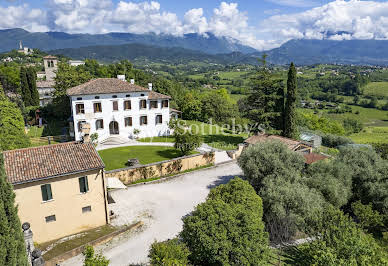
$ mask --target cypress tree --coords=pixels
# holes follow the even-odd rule
[[[30,91],[31,99],[31,105],[35,106],[39,105],[39,94],[36,85],[36,73],[34,69],[30,67],[31,68],[27,68],[27,74],[28,86]]]
[[[11,184],[7,181],[5,171],[3,165],[3,156],[0,152],[0,265],[27,265],[27,257],[24,239],[20,221],[17,212],[17,208],[15,205],[15,195]]]
[[[277,119],[275,120],[274,125],[275,129],[276,129],[282,134],[284,134],[284,119],[285,99],[285,93],[284,86],[281,84],[279,84],[279,87],[276,94],[277,98],[277,99],[275,102],[275,111],[278,115],[279,114]]]
[[[284,113],[284,136],[291,138],[298,138],[298,132],[296,122],[297,117],[296,108],[297,92],[296,69],[293,62],[291,63],[288,74],[287,85],[287,95]]]
[[[21,87],[22,99],[24,103],[25,106],[31,106],[32,99],[31,98],[31,92],[29,86],[26,68],[22,67],[21,66],[20,73],[20,79]]]

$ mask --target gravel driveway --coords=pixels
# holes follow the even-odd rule
[[[108,205],[118,216],[110,222],[114,225],[130,224],[136,221],[143,221],[145,225],[142,229],[129,235],[117,239],[106,245],[102,245],[97,250],[102,252],[110,261],[110,266],[126,266],[132,263],[146,263],[149,247],[154,241],[162,241],[176,236],[182,229],[182,223],[181,218],[191,212],[196,205],[204,201],[211,188],[220,184],[225,183],[235,176],[243,174],[241,170],[235,162],[223,164],[213,168],[188,173],[179,177],[171,179],[165,182],[131,187],[127,189],[113,191],[111,194],[116,203]],[[60,265],[82,265],[82,256],[77,256]]]

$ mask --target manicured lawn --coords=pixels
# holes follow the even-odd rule
[[[33,138],[47,136],[55,136],[60,135],[62,134],[61,130],[62,126],[58,123],[50,123],[48,124],[43,126],[39,128],[38,126],[31,126],[27,134],[28,137]]]
[[[174,142],[174,137],[170,136],[164,136],[160,137],[150,137],[139,139],[137,140],[140,142],[171,142],[169,143]]]
[[[388,82],[370,82],[364,89],[364,93],[365,95],[384,96],[388,97]]]
[[[203,142],[214,148],[224,150],[229,150],[236,149],[238,144],[242,143],[248,137],[248,133],[234,134],[229,130],[225,128],[225,129],[217,125],[212,125],[196,121],[185,121],[186,125],[191,127],[191,131],[202,136]]]
[[[350,138],[357,143],[362,143],[360,144],[367,143],[388,143],[388,127],[365,127],[360,133],[354,134],[351,135]]]
[[[136,158],[139,160],[141,164],[147,164],[167,160],[183,156],[179,153],[181,152],[171,147],[159,146],[130,146],[126,147],[122,147],[103,150],[99,151],[99,153],[106,166],[105,170],[110,170],[122,168],[126,167],[125,163],[129,160],[127,159]],[[196,151],[192,154],[197,153]]]

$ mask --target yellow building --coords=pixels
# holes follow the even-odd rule
[[[66,143],[7,151],[3,152],[5,168],[9,182],[13,184],[21,223],[29,222],[34,235],[34,241],[40,243],[56,239],[107,224],[109,220],[107,205],[107,195],[103,172],[104,164],[93,145],[89,143],[70,142]]]

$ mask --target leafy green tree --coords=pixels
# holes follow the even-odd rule
[[[264,229],[264,224],[262,220],[262,203],[260,198],[255,192],[248,182],[244,181],[239,178],[235,178],[225,185],[221,185],[211,190],[205,203],[199,204],[191,214],[183,219],[183,229],[180,235],[192,254],[188,257],[194,265],[262,265],[268,262],[270,253],[268,245],[268,236]]]
[[[384,217],[377,211],[373,210],[373,207],[371,203],[367,205],[362,204],[360,200],[356,202],[352,203],[351,207],[353,213],[356,217],[360,225],[366,232],[378,234],[382,229],[384,225]]]
[[[27,266],[27,257],[23,233],[15,204],[15,195],[11,184],[7,180],[6,174],[3,165],[3,156],[0,152],[0,265],[16,265]]]
[[[351,118],[345,118],[343,122],[343,125],[345,130],[347,134],[357,133],[361,132],[363,128],[363,124],[359,120]]]
[[[313,188],[320,192],[327,202],[331,203],[334,206],[339,208],[347,204],[352,196],[352,181],[349,172],[348,166],[343,163],[339,162],[334,163],[331,161],[319,161],[309,166],[306,172],[306,184],[311,188]]]
[[[274,128],[278,131],[280,135],[283,135],[284,131],[284,126],[285,120],[284,122],[285,116],[285,91],[283,86],[279,86],[278,88],[277,95],[277,99],[275,103],[275,112],[281,114],[275,121],[274,124]]]
[[[190,264],[188,259],[190,252],[186,245],[182,242],[178,238],[173,239],[161,242],[154,242],[151,246],[150,252],[148,256],[150,258],[150,262],[152,266],[185,266]]]
[[[388,213],[388,181],[387,177],[388,169],[388,161],[381,158],[373,149],[365,148],[344,147],[340,149],[340,152],[336,158],[335,163],[341,162],[347,165],[349,170],[348,172],[352,180],[352,190],[353,194],[352,198],[352,202],[360,200],[364,204],[372,203],[373,209],[383,213]]]
[[[204,123],[212,119],[215,123],[225,122],[236,114],[237,108],[235,104],[231,99],[229,94],[226,89],[219,89],[221,90],[211,91],[205,94],[201,99],[202,106],[201,109],[202,112],[201,119]]]
[[[21,148],[28,147],[30,144],[29,140],[24,131],[24,123],[22,114],[19,108],[13,103],[8,100],[4,94],[2,87],[0,85],[0,151]]]
[[[275,78],[267,67],[265,63],[265,57],[263,60],[263,65],[258,72],[256,77],[252,80],[253,86],[252,90],[248,96],[244,110],[239,110],[244,112],[244,116],[254,122],[259,124],[268,129],[276,128],[277,122],[278,120],[283,114],[279,112],[276,106],[279,100],[279,94],[278,96],[279,87],[283,87],[282,80]],[[258,130],[255,127],[254,130]]]
[[[190,131],[179,127],[175,127],[173,135],[175,139],[174,147],[180,150],[182,154],[183,155],[187,155],[192,151],[197,148],[201,145],[202,141],[200,136],[196,134],[194,134]]]
[[[20,72],[21,91],[22,99],[24,103],[25,106],[29,106],[33,105],[32,102],[31,89],[30,91],[28,80],[28,75],[27,70],[25,67],[21,67]]]
[[[181,105],[181,108],[183,119],[188,120],[199,120],[201,116],[201,102],[197,96],[190,92],[189,91],[188,93],[186,93],[183,99],[184,99]]]
[[[0,82],[2,85],[5,91],[9,91],[20,94],[20,69],[18,65],[16,64],[13,64],[9,65],[0,65]]]
[[[64,120],[70,117],[71,113],[70,100],[66,94],[66,90],[86,82],[90,80],[91,76],[88,72],[80,70],[66,63],[59,63],[58,68],[57,74],[55,78],[55,89],[53,102],[55,106],[56,112],[58,114],[58,118],[60,118]]]
[[[256,191],[260,191],[263,185],[263,180],[266,178],[274,179],[279,178],[286,178],[291,177],[291,173],[295,173],[299,175],[304,166],[304,157],[298,153],[289,150],[283,143],[276,141],[271,141],[259,144],[252,145],[245,149],[238,159],[238,163],[244,173],[244,178],[254,187]]]
[[[92,246],[86,246],[84,252],[83,250],[84,260],[83,266],[108,266],[109,264],[109,260],[104,257],[103,255],[99,254],[96,255]]]
[[[319,131],[323,133],[325,133],[337,135],[343,135],[345,134],[345,130],[342,124],[337,121],[331,120],[326,118],[319,115],[312,114],[300,113],[301,120],[300,122],[300,126],[305,127],[311,130],[315,131]]]
[[[370,235],[366,235],[362,231],[348,216],[343,214],[340,210],[333,207],[328,207],[322,214],[317,216],[313,235],[315,240],[310,243],[298,247],[296,254],[294,254],[294,259],[293,264],[300,265],[323,265],[332,266],[363,265],[388,265],[387,255],[384,252]]]
[[[296,73],[296,69],[293,63],[291,63],[288,74],[287,87],[287,96],[285,105],[284,116],[284,136],[291,138],[298,139],[298,130],[296,120],[297,112],[296,114],[297,102],[296,104],[297,96],[297,88]]]

